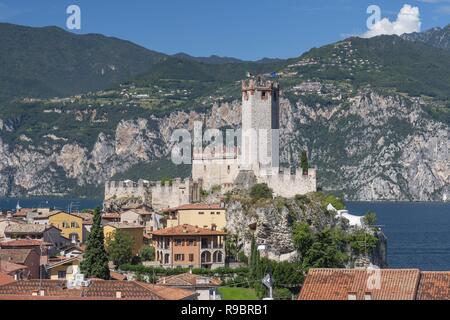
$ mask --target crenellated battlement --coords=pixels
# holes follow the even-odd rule
[[[289,169],[283,169],[278,173],[270,175],[262,175],[258,178],[259,182],[263,182],[267,184],[274,192],[277,195],[289,198],[294,196],[298,194],[304,194],[317,191],[316,174],[316,169],[311,167],[305,175],[299,167],[295,173],[291,173]]]
[[[242,90],[243,92],[254,91],[270,91],[279,90],[279,84],[276,82],[272,82],[274,81],[267,80],[261,76],[257,76],[256,78],[251,78],[247,80],[243,80],[242,83]]]
[[[152,181],[140,180],[136,182],[130,180],[120,181],[109,181],[105,183],[105,202],[112,202],[119,199],[138,199],[144,204],[151,206],[155,209],[160,209],[166,207],[173,207],[198,201],[200,196],[200,190],[202,185],[202,181],[189,178],[184,179],[176,178],[175,180],[162,182],[160,181]]]

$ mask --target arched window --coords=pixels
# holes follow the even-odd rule
[[[216,263],[222,263],[223,261],[223,253],[220,251],[215,251],[213,255],[213,262]]]

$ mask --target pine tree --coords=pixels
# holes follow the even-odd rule
[[[103,228],[101,224],[101,213],[99,208],[94,209],[93,223],[91,232],[88,238],[86,251],[85,252],[80,267],[83,274],[88,277],[94,277],[106,280],[110,279],[110,273],[108,265],[108,256],[104,246],[104,239]]]

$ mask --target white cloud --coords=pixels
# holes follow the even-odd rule
[[[420,32],[421,27],[420,12],[418,7],[413,7],[409,4],[405,4],[401,9],[397,16],[397,20],[391,22],[388,18],[384,18],[374,24],[371,29],[361,36],[365,38],[368,38],[380,35],[400,35],[405,33]]]

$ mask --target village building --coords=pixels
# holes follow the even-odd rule
[[[144,227],[145,234],[151,234],[152,231],[162,228],[162,224],[163,216],[158,214],[153,211],[146,208],[138,208],[134,209],[129,209],[120,213],[120,223],[136,224]]]
[[[48,217],[48,224],[52,225],[61,230],[61,235],[66,238],[70,239],[71,243],[76,244],[84,243],[87,239],[93,222],[92,219],[92,215],[87,213],[86,214],[78,213],[68,213],[60,211],[55,213],[51,213]]]
[[[219,300],[220,296],[218,292],[218,288],[223,282],[219,279],[214,277],[210,277],[198,275],[190,273],[185,273],[177,275],[161,277],[156,284],[169,287],[185,289],[186,290],[195,291],[198,295],[198,300]]]
[[[46,243],[52,244],[48,251],[49,256],[50,256],[58,252],[62,249],[65,248],[71,244],[70,240],[61,235],[61,230],[53,226],[48,225],[32,224],[13,224],[6,227],[5,232],[5,240],[42,240]]]
[[[136,224],[120,223],[109,223],[103,227],[104,233],[105,245],[107,245],[108,241],[112,241],[114,238],[116,232],[122,232],[129,235],[133,240],[132,255],[138,255],[141,249],[144,245],[144,227],[140,225]]]
[[[21,220],[16,218],[11,218],[4,217],[0,218],[0,241],[4,241],[5,239],[5,230],[8,226],[13,225],[21,224],[25,224],[25,222]]]
[[[10,277],[0,273],[0,300],[117,300],[197,300],[198,293],[187,290],[156,285],[133,281],[102,280],[96,279],[90,279],[78,281],[54,280],[37,280],[15,281]]]
[[[54,280],[75,280],[75,275],[80,273],[80,263],[82,260],[82,255],[70,258],[62,257],[50,260],[48,265],[46,266],[47,278]]]
[[[153,240],[156,250],[156,260],[161,266],[170,268],[177,267],[204,268],[212,268],[223,267],[225,264],[225,232],[197,227],[189,225],[181,225],[158,230],[153,232]]]
[[[2,242],[0,242],[0,249],[30,249],[35,251],[40,257],[40,265],[43,266],[48,263],[49,253],[49,249],[51,249],[53,245],[51,243],[47,243],[42,240],[21,239],[19,240],[13,240]]]
[[[1,248],[0,251],[0,265],[4,262],[8,263],[8,262],[27,267],[22,270],[27,272],[21,275],[22,278],[37,279],[41,277],[41,271],[40,256],[35,250],[29,249],[5,249]]]
[[[226,216],[226,209],[219,204],[204,204],[200,203],[198,204],[189,204],[180,206],[176,208],[165,210],[169,215],[166,221],[168,227],[173,227],[186,224],[213,230],[225,230],[227,221]]]
[[[0,259],[0,274],[5,274],[11,276],[15,280],[27,279],[29,275],[29,270],[27,266]]]

